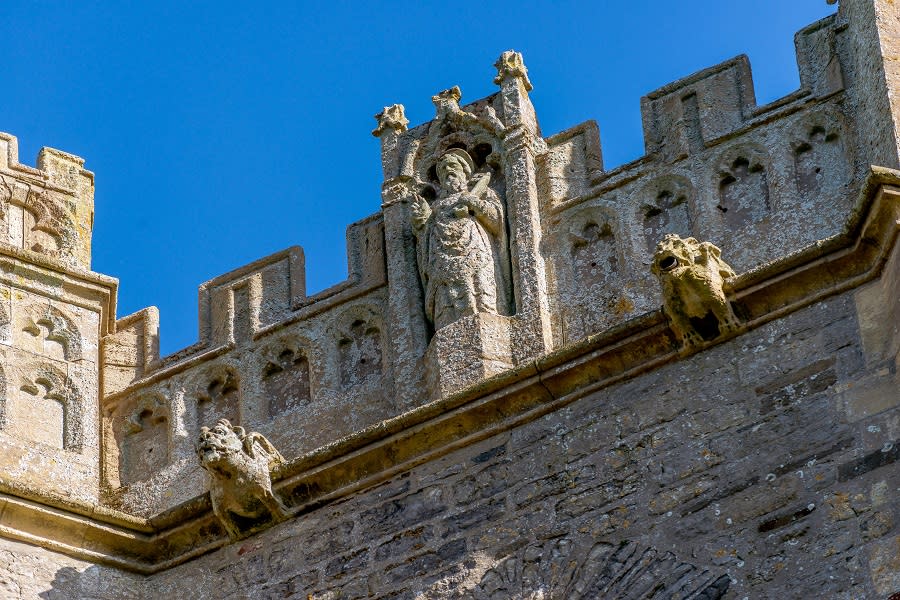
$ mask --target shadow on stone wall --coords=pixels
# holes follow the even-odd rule
[[[72,567],[63,567],[56,572],[50,588],[36,595],[43,600],[138,600],[141,596],[141,592],[143,585],[143,577],[129,574],[111,568],[92,565],[83,570]],[[20,598],[29,598],[28,594],[22,594]]]

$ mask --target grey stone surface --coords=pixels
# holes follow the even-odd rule
[[[147,587],[165,595],[194,593],[227,569],[229,578],[215,590],[224,598],[265,597],[418,597],[531,598],[542,589],[546,598],[605,597],[574,591],[572,578],[599,582],[604,557],[622,546],[647,557],[630,576],[649,588],[681,580],[686,589],[719,583],[729,598],[794,596],[803,589],[831,598],[877,597],[867,570],[883,566],[897,517],[900,477],[894,452],[881,452],[897,423],[896,407],[862,423],[849,423],[845,409],[835,399],[839,390],[866,375],[851,298],[845,295],[819,304],[649,374],[587,396],[564,409],[509,432],[472,445],[244,542],[149,578]],[[858,444],[864,432],[879,428],[881,446],[864,455]],[[594,566],[567,571],[570,562]]]

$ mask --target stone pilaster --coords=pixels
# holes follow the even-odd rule
[[[410,214],[407,201],[412,178],[400,175],[400,149],[407,124],[402,105],[396,104],[375,115],[379,125],[372,133],[380,139],[385,180],[382,187],[382,208],[384,219],[387,275],[390,292],[388,296],[388,321],[396,394],[398,408],[407,409],[426,402],[423,358],[428,344],[428,328],[424,314],[422,293],[417,274],[416,246],[410,223]]]
[[[513,345],[516,361],[549,351],[552,343],[551,321],[548,300],[548,284],[544,260],[540,252],[541,232],[535,156],[543,145],[533,106],[527,94],[532,88],[521,54],[513,51],[503,53],[495,65],[499,71],[494,82],[500,85],[503,111],[505,162],[507,205],[510,227],[510,243],[517,326],[514,333]]]

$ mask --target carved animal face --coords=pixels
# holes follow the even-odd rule
[[[242,442],[236,430],[241,430],[232,426],[229,421],[221,418],[213,428],[201,428],[197,446],[197,450],[201,465],[206,469],[222,462],[227,462],[235,455],[243,452]]]
[[[697,240],[691,237],[683,239],[673,234],[668,234],[658,244],[653,259],[652,270],[657,276],[670,273],[681,267],[686,267],[695,263],[695,259],[699,246]]]

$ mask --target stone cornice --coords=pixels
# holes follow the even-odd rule
[[[327,503],[384,480],[396,474],[559,409],[595,391],[680,359],[684,355],[661,311],[656,310],[561,349],[439,401],[432,402],[331,443],[286,464],[274,473],[274,488],[297,518]],[[50,548],[76,557],[147,574],[158,572],[229,543],[211,510],[207,496],[150,519],[139,519],[100,507],[74,506],[59,498],[50,498],[36,492],[0,484],[0,535]],[[873,168],[843,233],[727,281],[729,297],[742,321],[738,331],[702,346],[714,345],[830,296],[850,290],[880,276],[895,245],[900,227],[900,171]]]

